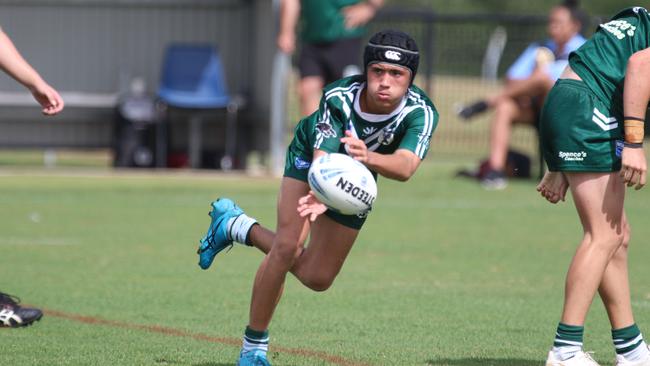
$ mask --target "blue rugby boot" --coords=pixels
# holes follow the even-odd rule
[[[238,361],[236,366],[271,366],[270,362],[266,359],[266,352],[260,351],[246,351],[242,350]]]
[[[212,263],[216,255],[223,250],[233,244],[232,240],[228,235],[227,231],[228,221],[232,218],[244,213],[232,200],[225,198],[220,198],[211,203],[212,209],[209,214],[211,218],[211,223],[205,236],[200,241],[200,245],[197,252],[199,255],[199,266],[203,269],[208,269]]]

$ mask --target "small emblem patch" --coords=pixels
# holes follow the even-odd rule
[[[392,50],[387,50],[384,55],[386,59],[396,61],[400,61],[402,57],[400,52]]]
[[[310,167],[311,163],[308,161],[307,161],[300,157],[295,157],[294,161],[294,165],[297,169],[302,170],[307,169]]]
[[[330,124],[323,122],[319,122],[321,123],[316,124],[315,128],[326,138],[336,138],[337,134]]]

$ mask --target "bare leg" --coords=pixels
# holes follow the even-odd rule
[[[296,209],[298,199],[307,194],[309,188],[306,183],[292,178],[283,178],[278,199],[277,218],[278,233],[273,238],[271,249],[262,262],[257,272],[253,287],[249,326],[256,330],[266,330],[283,290],[285,278],[306,238],[303,233],[307,231],[304,227],[309,225],[309,221],[299,216]]]
[[[507,153],[510,139],[512,124],[519,121],[532,121],[532,109],[521,107],[515,100],[508,98],[501,98],[495,105],[495,113],[491,123],[490,134],[490,155],[489,162],[492,169],[502,171],[505,169]]]
[[[335,222],[323,214],[311,225],[297,214],[297,200],[309,190],[306,183],[289,178],[284,178],[278,205],[278,235],[256,224],[251,231],[251,240],[261,251],[269,251],[258,271],[254,286],[250,312],[250,327],[257,330],[267,329],[280,297],[285,277],[289,270],[306,286],[316,291],[323,291],[330,287],[341,268],[358,234],[358,230],[349,228]],[[308,248],[304,248],[303,244],[311,227],[311,236]]]
[[[624,214],[622,225],[624,236],[622,244],[611,259],[606,269],[599,288],[599,294],[605,306],[613,329],[619,329],[627,327],[634,323],[628,277],[628,246],[630,235],[630,231],[626,216]]]
[[[584,237],[574,256],[566,278],[565,301],[561,323],[572,325],[583,325],[589,308],[597,289],[601,287],[609,300],[610,296],[630,296],[626,285],[627,281],[620,282],[626,275],[627,265],[623,263],[624,256],[614,259],[615,254],[621,248],[626,235],[625,230],[623,209],[624,195],[624,185],[617,173],[565,173],[569,182],[584,232]],[[627,317],[626,313],[619,314],[621,307],[607,300],[608,309],[616,313],[609,317],[626,321]]]
[[[564,173],[560,172],[555,172],[547,171],[542,179],[536,188],[538,192],[550,202],[555,204],[561,200],[565,201],[566,192],[567,192],[569,185],[568,181]]]
[[[299,85],[301,116],[308,116],[318,109],[320,100],[322,95],[322,89],[324,86],[324,81],[322,77],[318,76],[306,76],[299,81]]]
[[[553,86],[554,81],[550,79],[548,75],[545,72],[538,69],[528,78],[520,80],[514,80],[508,83],[494,99],[510,98],[515,99],[522,97],[530,97],[539,96],[543,98]]]

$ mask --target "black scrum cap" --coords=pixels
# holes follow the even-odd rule
[[[411,84],[417,72],[419,61],[419,51],[416,43],[414,39],[404,32],[393,30],[383,30],[372,36],[365,48],[364,55],[364,76],[369,64],[380,62],[394,64],[408,68],[411,72]]]

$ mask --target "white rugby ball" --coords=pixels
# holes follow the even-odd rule
[[[316,197],[329,208],[339,213],[349,215],[365,213],[370,210],[377,196],[377,186],[373,176],[366,166],[347,155],[338,153],[330,153],[320,157],[313,162],[308,173],[308,182]]]

